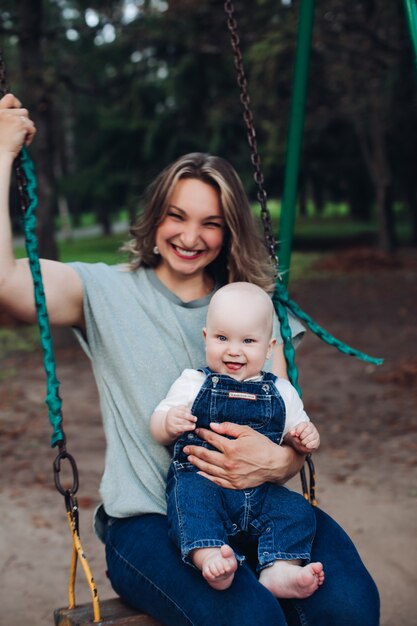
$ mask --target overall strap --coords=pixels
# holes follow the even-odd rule
[[[276,375],[271,372],[263,372],[263,381],[270,382],[274,384],[275,384],[278,378]]]

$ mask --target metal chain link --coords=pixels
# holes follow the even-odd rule
[[[258,190],[257,197],[261,207],[261,218],[263,223],[265,243],[275,269],[277,279],[282,285],[282,281],[278,271],[279,263],[278,257],[276,253],[276,241],[273,232],[271,218],[267,205],[267,195],[263,186],[264,180],[260,165],[260,157],[257,148],[256,136],[248,91],[248,87],[243,65],[242,55],[240,49],[240,42],[237,30],[237,22],[234,16],[234,8],[232,0],[225,0],[224,5],[224,9],[228,17],[227,22],[237,75],[237,82],[240,89],[240,99],[244,110],[243,115],[244,121],[246,125],[248,142],[251,150],[251,161],[255,169],[254,179],[258,186]],[[309,488],[304,467],[300,471],[301,480],[303,493],[305,498],[316,505],[315,490],[314,465],[309,454],[308,460],[308,464],[310,471],[310,488]]]
[[[224,5],[224,9],[227,16],[227,25],[230,35],[230,40],[234,58],[234,62],[237,72],[237,82],[240,89],[240,100],[243,107],[243,117],[246,127],[247,133],[247,137],[251,152],[251,161],[254,168],[254,179],[258,187],[257,198],[261,208],[261,218],[263,225],[265,242],[270,256],[275,267],[278,269],[278,258],[276,252],[276,241],[273,232],[271,217],[267,204],[267,196],[264,186],[264,178],[261,169],[261,160],[258,151],[253,116],[250,104],[250,100],[247,81],[243,65],[243,60],[240,48],[240,40],[237,29],[237,24],[233,2],[230,0],[225,0]]]

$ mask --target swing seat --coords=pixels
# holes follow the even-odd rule
[[[72,609],[64,608],[54,610],[54,620],[55,626],[91,626],[96,623],[99,626],[163,626],[153,618],[143,613],[138,612],[124,603],[119,597],[106,600],[100,601],[100,606],[101,620],[98,622],[94,622],[93,608],[91,603],[78,606]]]

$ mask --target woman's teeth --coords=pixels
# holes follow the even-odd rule
[[[174,246],[177,252],[183,256],[188,256],[190,257],[194,256],[200,252],[199,250],[186,250],[177,246]]]

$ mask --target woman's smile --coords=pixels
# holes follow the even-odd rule
[[[173,248],[177,255],[181,258],[192,259],[196,258],[202,254],[203,254],[204,250],[199,249],[195,250],[191,249],[186,249],[174,244],[171,244]]]

